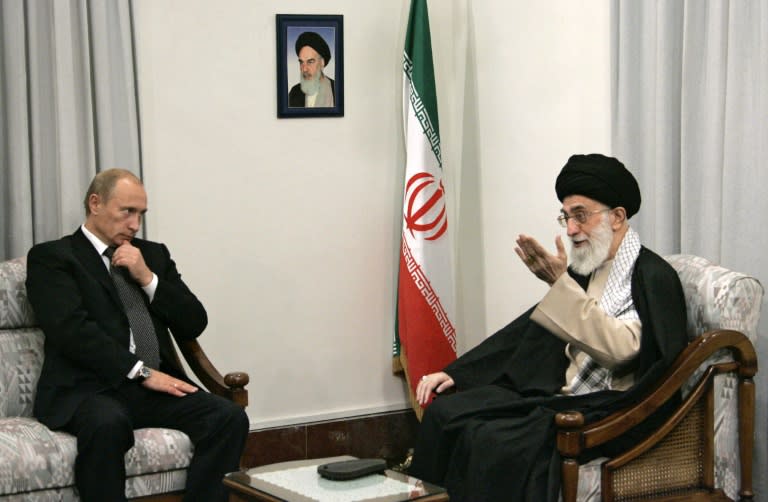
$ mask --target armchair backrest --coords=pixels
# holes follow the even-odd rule
[[[575,413],[561,413],[558,417],[558,448],[563,458],[563,500],[570,502],[598,497],[602,500],[638,500],[663,499],[739,500],[739,492],[752,493],[752,443],[748,439],[752,433],[755,397],[752,379],[756,365],[754,352],[741,335],[726,330],[742,332],[755,345],[764,289],[755,278],[722,267],[697,256],[678,254],[664,257],[678,273],[684,292],[688,318],[687,334],[693,342],[685,348],[666,376],[649,395],[629,409],[620,411],[601,421],[581,427],[583,416]],[[658,409],[670,395],[675,395],[680,385],[684,401],[657,430],[636,446],[609,459],[595,459],[579,469],[575,468],[586,447],[591,448],[626,432],[627,428]],[[710,365],[715,365],[715,371],[709,371]],[[734,355],[740,356],[733,365]],[[711,331],[705,339],[699,337]]]
[[[677,271],[681,281],[686,299],[688,322],[688,335],[691,340],[708,331],[718,329],[732,329],[744,333],[756,346],[757,332],[764,289],[758,280],[745,274],[733,271],[697,256],[684,254],[677,254],[664,257]]]
[[[31,416],[37,382],[42,366],[44,353],[43,348],[44,339],[42,332],[36,325],[31,307],[27,299],[25,286],[26,274],[26,258],[19,258],[0,263],[0,417]]]
[[[691,255],[673,255],[666,258],[678,272],[686,299],[689,337],[695,338],[710,330],[731,329],[739,331],[748,337],[753,346],[757,347],[757,332],[764,289],[757,279],[712,263],[703,258]],[[736,399],[733,390],[739,386],[737,377],[732,372],[714,377],[714,415],[718,418],[714,425],[715,445],[714,453],[715,477],[716,486],[724,487],[731,497],[736,496],[736,486],[745,486],[741,477],[742,459],[740,455],[739,428],[744,416],[753,416],[754,411],[748,412],[742,407],[749,404]],[[714,354],[696,370],[682,389],[683,396],[689,395],[709,365],[733,360],[731,350],[722,350]]]
[[[44,336],[36,321],[26,293],[26,258],[17,258],[0,263],[0,417],[31,417],[36,389],[44,358]],[[182,341],[179,347],[186,362],[205,388],[212,393],[225,397],[245,407],[248,401],[246,387],[249,379],[247,373],[235,372],[222,376],[206,355],[196,340]],[[185,370],[175,349],[173,355],[177,361],[177,367]]]

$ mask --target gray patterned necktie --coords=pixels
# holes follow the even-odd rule
[[[124,307],[125,312],[128,318],[136,347],[136,354],[145,365],[151,368],[159,369],[159,351],[157,338],[152,320],[139,287],[133,279],[127,276],[127,269],[123,267],[116,267],[111,265],[111,259],[116,248],[110,247],[103,252],[110,260],[110,273]]]

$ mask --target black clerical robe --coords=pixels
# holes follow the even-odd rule
[[[421,426],[410,473],[420,478],[445,486],[452,501],[557,501],[560,485],[559,456],[555,447],[554,414],[567,410],[581,411],[588,421],[596,420],[632,403],[664,372],[687,343],[685,299],[677,273],[665,260],[646,248],[642,248],[632,272],[632,298],[642,323],[641,349],[633,363],[637,383],[627,391],[604,391],[575,396],[558,395],[565,382],[565,372],[569,363],[565,353],[565,342],[529,319],[532,308],[444,369],[456,382],[456,393],[438,397],[426,410]],[[602,451],[606,455],[634,443],[656,427],[664,413],[656,415]],[[571,275],[585,287],[586,279]]]

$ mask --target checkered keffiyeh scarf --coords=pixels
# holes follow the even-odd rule
[[[615,257],[603,292],[599,302],[600,307],[610,316],[622,320],[639,320],[639,316],[634,306],[631,293],[631,282],[634,265],[639,255],[641,246],[639,235],[633,229],[629,228]],[[584,363],[571,383],[571,393],[576,394],[583,394],[611,389],[613,375],[612,371],[597,364],[589,355],[585,354]]]

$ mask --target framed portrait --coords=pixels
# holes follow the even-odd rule
[[[308,15],[276,14],[277,59],[277,116],[282,118],[344,116],[343,19],[343,15]]]

